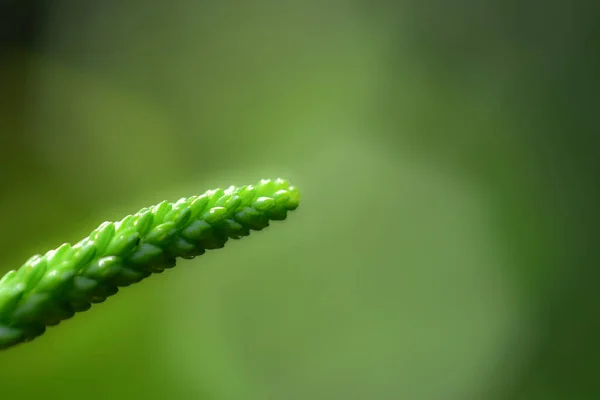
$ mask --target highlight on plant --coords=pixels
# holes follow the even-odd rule
[[[203,254],[206,250],[222,248],[229,239],[239,239],[250,234],[252,230],[261,230],[269,226],[269,221],[286,219],[288,211],[295,210],[299,204],[299,191],[285,179],[263,179],[255,185],[250,185],[210,190],[201,195],[180,199],[173,203],[164,201],[154,206],[145,208],[116,222],[104,222],[88,236],[74,245],[67,243],[42,255],[34,255],[18,269],[10,271],[0,279],[0,349],[5,349],[20,343],[30,341],[44,333],[47,326],[54,326],[80,312],[90,309],[93,303],[100,303],[118,292],[118,288],[138,282],[151,275],[175,266],[177,258],[190,259]]]

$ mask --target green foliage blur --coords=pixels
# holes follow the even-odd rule
[[[60,0],[35,3],[44,10],[35,44],[3,46],[0,67],[0,213],[1,273],[20,266],[29,256],[82,238],[103,221],[117,219],[146,206],[219,187],[283,176],[301,189],[301,206],[285,221],[142,282],[52,329],[35,341],[0,353],[0,399],[388,399],[446,400],[511,399],[600,399],[600,273],[597,267],[598,185],[598,54],[589,51],[599,39],[598,13],[575,2],[536,5],[509,1],[291,2],[83,2]]]

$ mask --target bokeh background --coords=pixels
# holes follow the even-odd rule
[[[18,267],[31,255],[83,237],[103,221],[117,219],[144,206],[232,184],[252,183],[263,177],[288,177],[302,190],[301,206],[289,220],[140,283],[26,344],[0,353],[0,399],[442,399],[600,399],[600,301],[597,236],[599,195],[598,122],[600,11],[592,2],[478,1],[321,1],[277,2],[2,0],[0,10],[0,244],[0,273]]]

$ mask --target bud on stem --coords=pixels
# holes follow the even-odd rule
[[[164,201],[154,206],[145,208],[116,222],[104,222],[87,237],[72,246],[66,243],[44,255],[35,255],[17,270],[10,271],[0,279],[0,350],[20,343],[30,341],[44,333],[47,326],[55,325],[79,312],[89,310],[92,303],[100,303],[118,292],[118,288],[130,285],[174,266],[177,258],[191,259],[210,249],[223,248],[229,238],[239,239],[250,234],[250,230],[263,230],[271,220],[285,220],[287,212],[298,208],[299,192],[284,179],[264,180],[255,185],[210,190],[201,195],[181,199],[174,203]]]

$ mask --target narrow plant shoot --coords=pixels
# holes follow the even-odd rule
[[[210,190],[201,195],[181,199],[173,203],[164,201],[157,205],[145,208],[116,222],[104,222],[88,236],[74,245],[67,243],[42,255],[34,255],[18,269],[10,271],[0,279],[0,349],[5,349],[20,343],[30,341],[43,334],[48,326],[54,326],[80,312],[90,309],[92,304],[104,302],[107,298],[117,293],[118,289],[140,281],[155,273],[174,267],[178,258],[190,259],[203,254],[206,250],[223,248],[228,239],[239,239],[250,234],[252,230],[263,230],[273,220],[284,220],[289,212],[299,206],[299,191],[287,181],[282,179],[270,180],[262,179],[259,184]]]

